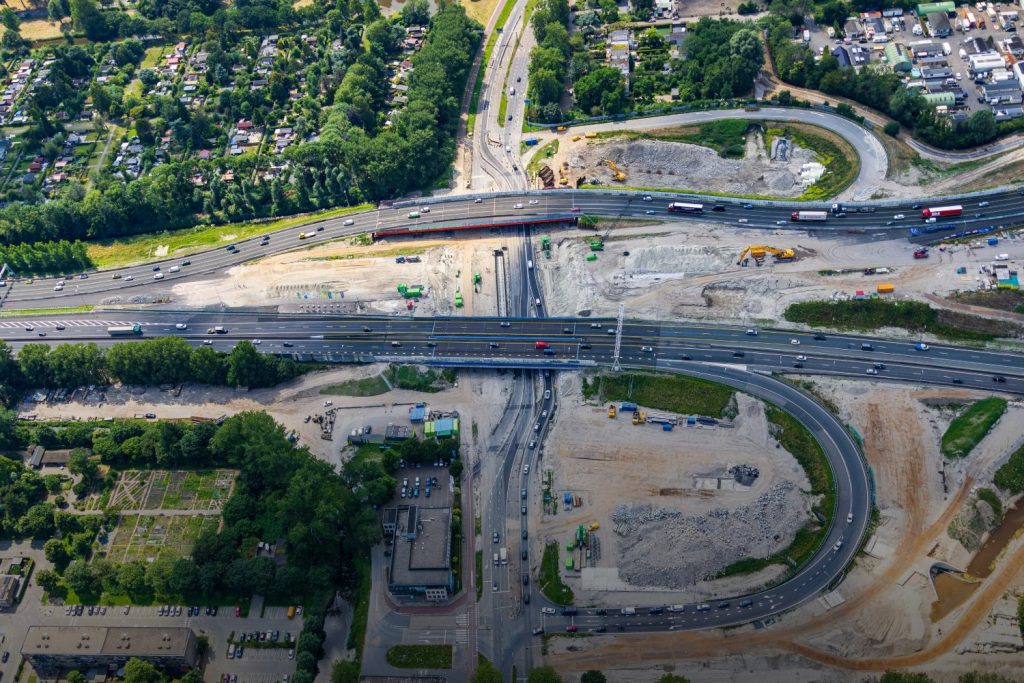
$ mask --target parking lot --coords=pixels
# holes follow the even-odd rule
[[[999,120],[1020,116],[1021,84],[1006,64],[1024,55],[1024,47],[1017,43],[1017,17],[1022,8],[1014,4],[974,5],[958,7],[954,16],[946,16],[949,32],[945,33],[946,25],[939,16],[931,15],[937,26],[933,27],[929,18],[907,12],[900,16],[884,16],[876,12],[850,17],[838,33],[831,27],[813,26],[808,30],[809,43],[819,60],[826,50],[842,64],[861,69],[873,63],[897,70],[908,87],[918,88],[941,111],[968,116],[976,111],[991,109]],[[996,63],[995,67],[979,67],[977,72],[972,71],[971,56],[991,54]]]

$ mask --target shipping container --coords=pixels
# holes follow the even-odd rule
[[[877,286],[877,292],[881,294],[886,294],[895,292],[895,285],[888,283],[884,283]]]

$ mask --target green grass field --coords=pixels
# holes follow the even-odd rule
[[[587,400],[596,399],[601,403],[624,400],[628,400],[649,408],[670,411],[681,414],[693,414],[716,417],[722,417],[733,395],[733,390],[723,385],[684,376],[649,374],[606,374],[583,380],[583,395]]]
[[[252,222],[213,226],[200,226],[181,230],[141,235],[123,240],[98,242],[90,244],[87,251],[89,258],[101,268],[113,268],[149,260],[158,256],[183,256],[231,242],[270,232],[373,208],[369,203],[357,206],[340,208],[313,214],[308,214],[264,222]]]
[[[380,375],[373,377],[351,380],[328,386],[321,389],[320,393],[324,395],[369,396],[373,396],[383,394],[388,392],[391,389]]]
[[[422,645],[396,645],[389,648],[386,654],[386,659],[389,664],[398,668],[417,669],[425,668],[432,669],[451,669],[453,645],[429,644]]]
[[[552,602],[559,605],[571,605],[574,599],[573,590],[563,583],[560,576],[559,543],[550,543],[545,546],[540,572],[540,588],[544,595]]]
[[[945,458],[966,458],[970,453],[988,433],[992,427],[1006,411],[1007,400],[997,397],[990,397],[974,403],[952,421],[943,435],[941,442],[941,452]]]

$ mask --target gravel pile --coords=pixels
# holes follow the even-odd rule
[[[620,551],[619,572],[621,578],[630,584],[680,589],[711,578],[728,565],[741,559],[767,557],[788,546],[808,518],[804,496],[794,482],[783,481],[768,490],[752,503],[732,510],[717,507],[700,516],[685,516],[676,510],[645,505],[618,505],[612,517]]]
[[[628,176],[624,185],[716,191],[743,194],[767,194],[781,196],[797,196],[804,190],[798,183],[801,164],[813,159],[813,153],[793,145],[788,148],[788,158],[784,161],[769,162],[758,159],[723,159],[716,151],[702,146],[654,140],[638,140],[626,142],[611,141],[604,144],[589,144],[569,154],[568,161],[576,171],[588,176],[590,182],[614,186],[613,173],[603,160],[610,159]]]

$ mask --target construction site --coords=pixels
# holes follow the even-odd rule
[[[756,127],[743,140],[743,157],[739,159],[723,158],[713,149],[699,145],[665,140],[606,137],[599,139],[592,133],[560,138],[557,149],[551,156],[536,163],[536,182],[539,187],[620,186],[691,190],[709,190],[731,194],[783,197],[797,196],[820,178],[825,169],[816,159],[816,154],[784,139],[777,139],[766,149],[763,133]]]
[[[724,584],[743,590],[756,588],[780,574],[777,568],[720,582],[712,579],[729,564],[748,557],[768,557],[787,546],[809,518],[810,498],[802,492],[810,488],[798,463],[771,439],[762,403],[744,394],[735,395],[737,416],[724,420],[707,416],[670,414],[627,402],[596,406],[582,400],[578,376],[564,375],[559,381],[560,415],[545,443],[541,479],[545,502],[540,521],[544,536],[562,545],[564,578],[582,604],[615,605],[631,604],[652,605],[701,599],[725,590]]]

